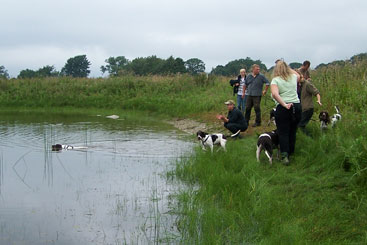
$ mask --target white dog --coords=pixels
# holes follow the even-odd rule
[[[220,145],[224,151],[226,151],[226,147],[225,146],[227,141],[226,136],[225,136],[222,134],[209,134],[202,131],[198,131],[197,133],[197,137],[200,142],[201,140],[201,145],[203,150],[206,150],[206,147],[210,147],[212,154],[214,145]]]

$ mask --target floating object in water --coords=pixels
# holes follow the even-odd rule
[[[106,116],[106,118],[113,119],[117,119],[120,117],[117,115],[108,115],[110,116]]]

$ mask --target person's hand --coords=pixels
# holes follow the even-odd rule
[[[245,96],[245,94],[242,94],[241,97],[243,100]]]
[[[263,96],[267,95],[266,94],[266,90],[263,90],[262,93]]]
[[[285,106],[284,107],[289,110],[293,105],[293,103],[288,103],[290,104],[285,104]]]
[[[322,105],[321,101],[317,101],[317,102],[321,107]]]
[[[222,120],[224,116],[222,115],[216,115],[216,117],[218,120]]]
[[[239,86],[240,84],[239,83],[235,83],[235,86]]]

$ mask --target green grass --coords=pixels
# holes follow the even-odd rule
[[[367,96],[366,77],[367,68],[366,63],[341,67],[334,67],[312,73],[315,85],[320,88],[324,104],[323,108],[316,108],[315,119],[321,109],[334,113],[333,105],[338,104],[344,117],[336,127],[321,134],[318,122],[311,122],[308,127],[312,135],[312,138],[298,132],[295,157],[291,158],[291,164],[288,168],[276,160],[271,167],[263,154],[261,163],[257,163],[255,156],[256,144],[256,136],[249,136],[242,140],[228,142],[227,153],[219,152],[212,155],[198,149],[194,155],[178,162],[174,171],[168,174],[185,182],[189,188],[181,190],[178,194],[179,205],[176,210],[179,215],[178,227],[182,235],[182,243],[189,244],[313,244],[367,244],[367,117],[365,110]]]

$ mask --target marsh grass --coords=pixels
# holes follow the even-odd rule
[[[49,108],[62,108],[62,107],[137,110],[161,113],[170,116],[183,116],[194,113],[212,110],[228,98],[230,92],[222,93],[224,86],[228,89],[227,79],[214,77],[198,76],[194,77],[186,75],[176,75],[178,76],[156,77],[138,77],[128,76],[105,79],[85,79],[63,78],[51,78],[20,80],[0,80],[0,103],[3,108]]]

